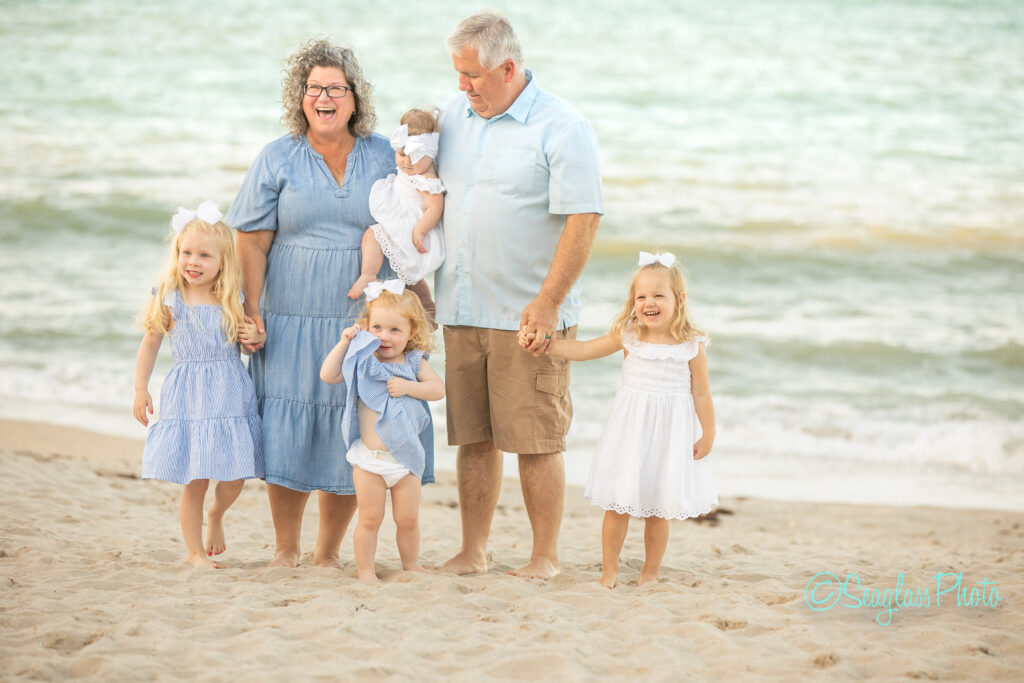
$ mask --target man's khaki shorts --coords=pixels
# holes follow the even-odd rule
[[[541,454],[563,452],[572,416],[572,407],[569,389],[569,361],[545,355],[535,357],[518,346],[517,331],[460,326],[444,326],[446,396],[448,441],[450,445],[463,445],[491,441],[501,451],[523,454]],[[577,327],[553,333],[554,339],[575,339]]]

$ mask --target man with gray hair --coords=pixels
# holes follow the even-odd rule
[[[550,578],[559,572],[557,547],[565,487],[563,452],[572,413],[567,362],[545,354],[552,339],[574,338],[581,308],[577,280],[588,258],[603,209],[597,144],[591,127],[569,104],[541,90],[523,62],[518,40],[506,17],[488,10],[463,19],[446,41],[462,92],[442,103],[438,172],[448,191],[442,222],[448,255],[435,277],[438,322],[445,326],[448,443],[458,446],[457,468],[462,527],[462,549],[441,568],[459,574],[487,571],[486,545],[501,486],[503,452],[517,453],[524,500],[534,535],[530,562],[511,574],[533,578]]]

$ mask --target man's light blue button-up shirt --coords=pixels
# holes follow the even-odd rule
[[[443,219],[447,257],[435,276],[436,318],[439,323],[518,331],[522,310],[536,297],[551,265],[567,214],[603,213],[597,142],[590,126],[570,105],[538,88],[529,70],[525,71],[529,83],[508,110],[487,120],[474,112],[462,92],[441,104],[441,130],[437,170],[447,189]],[[578,283],[574,283],[559,311],[559,328],[577,324],[581,308]]]

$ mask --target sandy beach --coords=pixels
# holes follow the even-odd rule
[[[1019,679],[1024,673],[1020,576],[1024,576],[1024,514],[996,511],[790,503],[725,498],[715,520],[674,522],[661,583],[636,586],[643,554],[642,524],[633,523],[624,549],[623,584],[611,592],[599,586],[601,510],[590,507],[578,489],[569,489],[561,543],[562,573],[549,582],[508,577],[505,572],[527,559],[529,532],[517,481],[506,481],[493,527],[490,572],[473,576],[417,575],[400,572],[391,523],[385,521],[378,558],[383,586],[371,589],[354,579],[350,534],[342,546],[343,571],[313,568],[307,553],[298,569],[267,568],[274,537],[263,483],[250,482],[227,518],[228,546],[222,572],[187,568],[177,518],[178,486],[137,478],[142,442],[40,423],[0,421],[3,511],[0,526],[0,669],[5,680],[91,678],[100,680],[330,678],[706,680],[887,679]],[[423,562],[440,563],[458,548],[459,524],[454,474],[441,472],[438,484],[426,488],[421,513]],[[811,610],[805,596],[808,583],[821,572],[860,577],[832,609]],[[868,603],[896,586],[917,596],[894,612]],[[318,520],[313,503],[305,513],[304,542],[310,549]],[[811,598],[828,605],[829,588],[820,585]]]

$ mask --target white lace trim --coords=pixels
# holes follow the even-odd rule
[[[618,513],[640,518],[655,517],[666,519],[685,519],[699,516],[709,513],[716,503],[710,502],[684,510],[669,510],[656,506],[636,506],[622,505],[611,501],[605,502],[595,497],[590,499],[592,505],[600,507],[606,510],[612,510]]]
[[[668,359],[686,361],[693,359],[698,354],[698,344],[703,343],[706,347],[709,342],[706,336],[699,336],[679,344],[660,344],[640,341],[634,331],[627,331],[623,336],[622,343],[628,352],[642,358],[656,360]]]
[[[380,224],[371,225],[375,238],[396,274],[400,278],[408,285],[414,284],[415,281],[410,280],[405,268],[400,261],[400,255],[392,248],[390,240],[384,228]]]
[[[442,181],[438,178],[428,178],[420,174],[414,175],[405,175],[405,177],[415,189],[426,191],[432,194],[441,194],[447,191]]]

